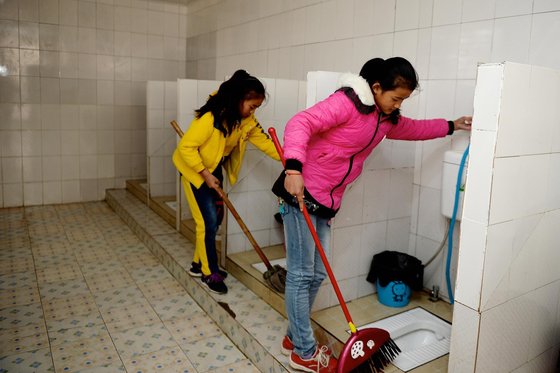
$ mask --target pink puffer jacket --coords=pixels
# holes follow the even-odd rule
[[[297,114],[287,122],[284,134],[284,155],[287,160],[297,160],[303,165],[302,171],[307,192],[319,203],[335,211],[339,209],[342,197],[347,186],[361,174],[364,162],[373,150],[384,138],[404,140],[423,140],[444,137],[450,132],[448,122],[444,119],[416,120],[401,116],[396,124],[391,123],[388,116],[384,115],[376,108],[372,108],[373,96],[367,82],[357,75],[345,74],[341,79],[339,86],[353,88],[345,91],[339,90],[324,100]],[[362,114],[364,107],[369,107],[370,114]]]

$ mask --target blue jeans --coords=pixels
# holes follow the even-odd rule
[[[314,353],[317,343],[313,333],[310,317],[311,309],[321,284],[327,275],[326,271],[302,212],[297,208],[284,203],[283,216],[284,231],[286,242],[287,264],[287,274],[285,292],[285,304],[289,322],[287,334],[294,344],[294,352],[301,357],[307,358]],[[318,236],[328,258],[329,255],[330,233],[330,220],[310,215]]]

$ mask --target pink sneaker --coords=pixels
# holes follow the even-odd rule
[[[315,352],[311,358],[307,359],[302,358],[292,351],[289,360],[290,367],[297,370],[313,373],[333,373],[336,371],[337,363],[337,359],[331,356],[328,352],[327,346],[323,346],[316,348]]]

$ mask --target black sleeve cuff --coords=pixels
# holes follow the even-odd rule
[[[451,135],[453,134],[455,129],[454,122],[452,121],[448,121],[449,130],[448,131],[447,135]]]
[[[286,160],[285,169],[288,170],[295,170],[301,172],[302,172],[302,164],[299,160],[293,159],[288,159]]]

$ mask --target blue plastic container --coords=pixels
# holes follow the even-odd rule
[[[402,281],[394,281],[390,282],[384,287],[379,284],[379,279],[377,279],[376,283],[378,298],[379,302],[386,306],[393,307],[404,307],[410,302],[411,288]]]

